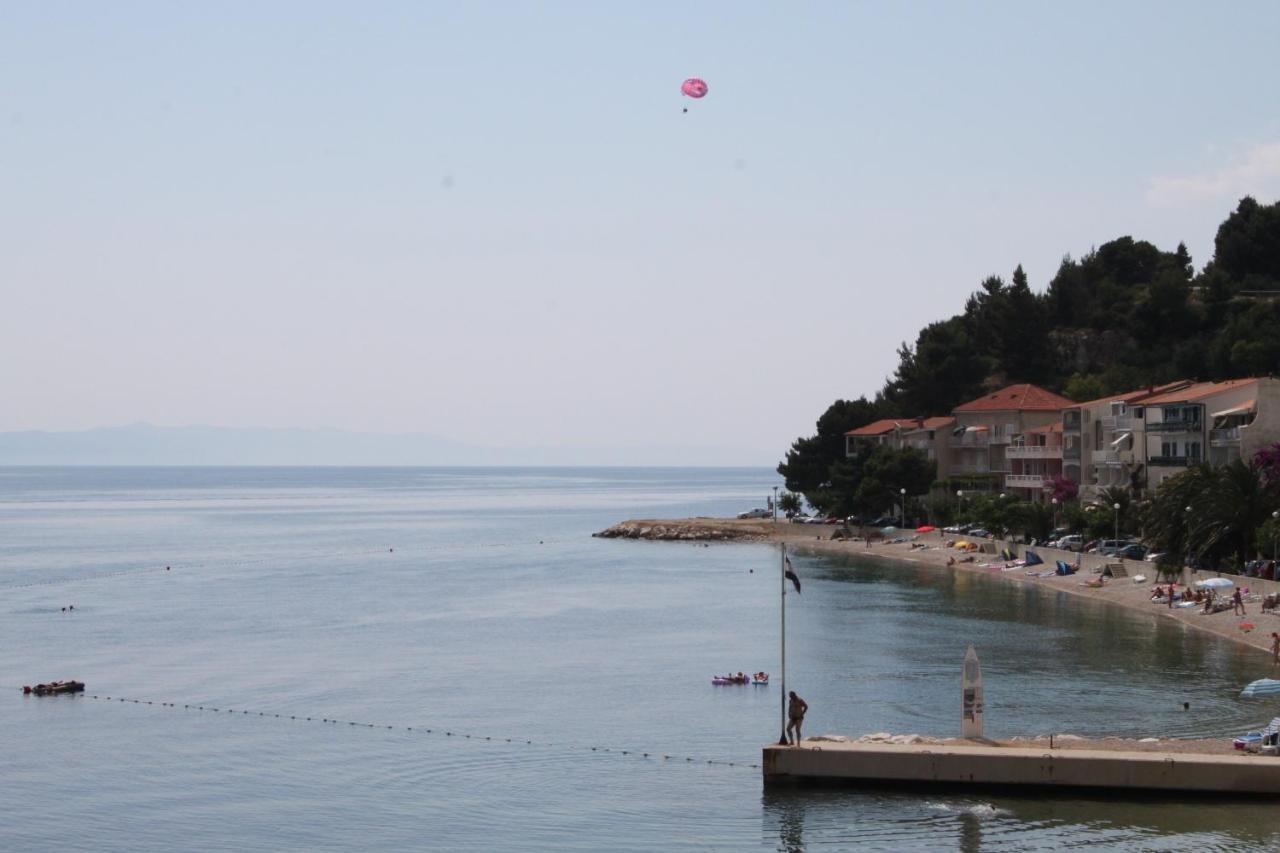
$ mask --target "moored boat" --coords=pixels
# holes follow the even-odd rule
[[[76,693],[85,691],[84,683],[72,680],[67,681],[58,681],[37,684],[33,686],[23,686],[23,693],[29,695],[35,695],[39,696]]]

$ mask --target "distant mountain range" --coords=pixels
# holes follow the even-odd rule
[[[772,466],[774,462],[765,451],[717,446],[653,445],[493,447],[469,444],[423,434],[379,434],[329,429],[278,429],[195,426],[171,427],[137,424],[67,432],[35,431],[0,433],[0,465],[202,465],[450,466]]]

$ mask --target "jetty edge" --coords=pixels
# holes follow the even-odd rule
[[[1268,798],[1280,797],[1280,767],[1273,756],[1232,755],[1122,749],[1014,747],[977,742],[960,744],[902,744],[839,742],[811,743],[799,747],[771,744],[763,747],[762,764],[765,785],[815,784],[933,789],[1023,789],[1137,793],[1223,795]]]

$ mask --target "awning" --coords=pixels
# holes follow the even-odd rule
[[[1111,447],[1116,447],[1127,439],[1131,438],[1131,432],[1123,432],[1115,440],[1111,442]]]
[[[1224,417],[1230,415],[1252,413],[1255,408],[1255,400],[1249,400],[1237,407],[1217,412],[1211,413],[1211,417]]]

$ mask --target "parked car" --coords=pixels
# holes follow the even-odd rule
[[[984,537],[988,538],[992,535],[987,529],[980,527],[974,527],[966,531],[966,535],[973,537]]]
[[[897,526],[899,519],[893,516],[881,516],[868,523],[868,526],[876,527]]]
[[[1056,541],[1049,543],[1051,547],[1056,547],[1060,549],[1071,551],[1080,551],[1084,544],[1083,536],[1079,534],[1067,534],[1058,538]]]
[[[741,512],[737,514],[737,519],[766,518],[771,518],[772,514],[770,511],[762,508],[754,508],[747,511]]]
[[[1146,556],[1148,552],[1147,546],[1137,543],[1133,543],[1116,550],[1114,555],[1124,559],[1137,560],[1143,560]]]
[[[1098,544],[1095,551],[1101,555],[1106,556],[1116,556],[1119,551],[1131,545],[1139,544],[1127,539],[1102,539]]]

